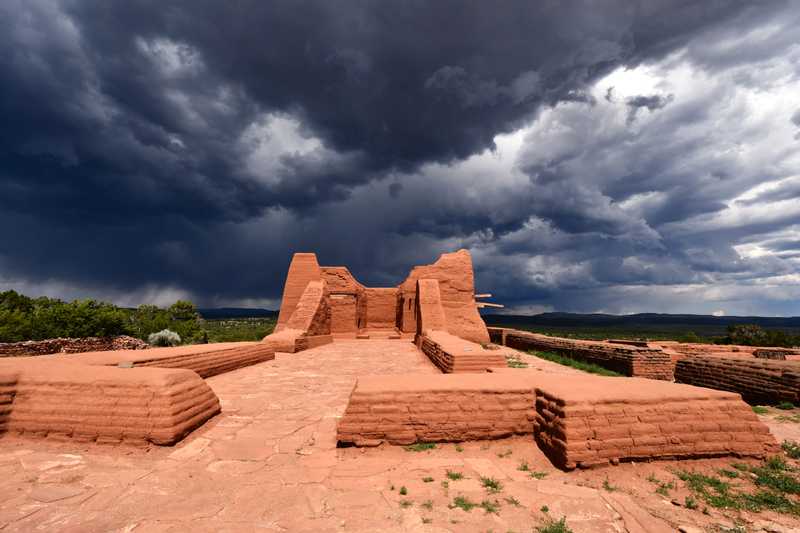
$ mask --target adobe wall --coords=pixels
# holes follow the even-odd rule
[[[567,469],[600,465],[622,461],[733,455],[762,457],[779,449],[766,427],[736,394],[665,382],[632,378],[610,378],[583,374],[554,376],[543,372],[505,368],[482,374],[374,376],[358,379],[345,412],[337,427],[337,438],[340,443],[370,446],[382,443],[399,444],[500,438],[515,434],[533,434],[539,446],[557,467]]]
[[[440,331],[431,331],[417,337],[417,345],[443,373],[483,372],[492,367],[503,367],[508,366],[505,357],[497,350],[485,349],[480,345]]]
[[[580,340],[546,336],[529,332],[503,328],[491,328],[493,339],[509,347],[525,351],[530,350],[551,351],[598,365],[628,376],[671,381],[673,377],[673,364],[670,356],[660,349],[605,342]]]
[[[38,341],[27,341],[12,343],[0,343],[0,357],[44,355],[58,353],[77,353],[94,351],[117,350],[131,350],[146,349],[150,346],[142,340],[129,336],[124,335],[113,337],[62,338],[47,339]]]
[[[474,277],[471,256],[467,250],[460,250],[456,252],[443,254],[434,264],[414,267],[406,280],[400,285],[402,317],[400,326],[403,332],[414,332],[416,317],[406,312],[411,309],[415,309],[416,284],[419,279],[433,279],[438,280],[442,306],[446,320],[448,333],[480,344],[489,343],[489,335],[485,324],[479,315],[474,296]]]
[[[293,314],[298,303],[309,282],[322,280],[322,273],[315,254],[311,253],[295,253],[290,264],[286,279],[277,323],[275,329],[276,333],[286,328],[288,322]]]
[[[779,449],[768,429],[736,394],[678,384],[633,378],[615,378],[579,375],[561,378],[536,387],[536,412],[535,437],[539,446],[556,466],[567,469],[614,463],[621,461],[660,458],[691,458],[728,455],[762,457]]]
[[[459,441],[508,437],[517,434],[531,434],[534,414],[534,393],[529,383],[514,376],[501,376],[496,374],[466,375],[419,375],[359,377],[344,414],[337,427],[337,439],[339,443],[361,446],[377,445],[383,442],[400,445],[424,442]]]
[[[750,404],[774,404],[785,401],[800,405],[800,361],[785,361],[761,359],[736,359],[714,356],[687,356],[677,362],[674,376],[677,382],[739,393]]]
[[[391,329],[395,328],[397,320],[399,295],[399,289],[395,288],[365,288],[366,308],[366,328]]]
[[[6,399],[6,410],[0,431],[14,435],[62,440],[69,439],[88,442],[172,445],[220,411],[219,400],[202,378],[190,370],[145,368],[131,369],[97,366],[88,371],[85,366],[64,362],[40,361],[21,362],[12,368],[0,369],[0,376],[17,372],[17,380],[0,379],[0,399]]]

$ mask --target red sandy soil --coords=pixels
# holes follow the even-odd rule
[[[258,531],[321,532],[325,531],[530,532],[549,516],[566,518],[573,532],[668,532],[688,524],[701,531],[719,526],[731,527],[738,516],[754,531],[768,523],[783,524],[783,531],[800,531],[799,520],[768,512],[735,514],[710,509],[708,514],[678,506],[689,494],[679,480],[667,498],[655,493],[651,475],[665,481],[676,479],[671,469],[695,469],[711,473],[736,461],[731,459],[638,463],[567,473],[554,468],[530,438],[439,445],[433,450],[416,452],[393,446],[336,449],[335,427],[358,375],[439,372],[410,342],[391,340],[336,341],[298,354],[279,354],[275,360],[207,379],[221,401],[223,412],[174,448],[128,448],[3,438],[0,442],[0,531]],[[457,496],[500,503],[496,515],[477,507],[468,512],[449,506]],[[779,438],[796,438],[800,424],[776,421],[772,412],[762,418]],[[498,494],[488,494],[480,482],[481,476],[496,478],[503,486]],[[536,359],[536,367],[561,373],[574,370]],[[462,480],[447,480],[447,470],[464,474]],[[517,469],[524,460],[530,471]],[[537,480],[529,472],[545,474]]]

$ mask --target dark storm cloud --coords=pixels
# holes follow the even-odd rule
[[[429,169],[455,167],[493,145],[497,135],[528,125],[552,105],[579,105],[588,113],[599,105],[591,84],[619,66],[654,62],[687,45],[695,62],[711,70],[731,68],[732,54],[715,42],[757,27],[786,6],[782,3],[652,1],[543,3],[383,2],[378,3],[219,1],[129,2],[10,0],[0,9],[0,111],[0,280],[22,280],[28,287],[46,279],[117,295],[148,285],[178,287],[202,302],[278,297],[285,266],[292,250],[318,250],[323,262],[348,264],[368,282],[396,282],[411,265],[458,246],[494,246],[508,258],[496,263],[516,271],[504,277],[483,268],[485,279],[504,286],[527,275],[523,257],[544,240],[559,260],[581,264],[584,257],[571,246],[600,256],[650,254],[640,261],[607,258],[577,269],[553,264],[560,273],[528,293],[526,299],[583,284],[653,283],[700,278],[684,255],[666,262],[670,241],[653,228],[724,208],[725,186],[680,185],[672,161],[703,141],[665,138],[637,145],[651,157],[620,151],[636,167],[621,175],[578,180],[569,167],[592,152],[601,159],[626,137],[604,138],[605,146],[576,143],[553,159],[519,162],[529,178],[511,183],[479,166],[463,174],[439,175]],[[680,95],[645,93],[618,103],[638,118],[672,111],[660,129],[703,117],[703,104],[680,103]],[[644,217],[618,208],[618,201],[652,191],[669,191]],[[525,233],[533,217],[553,228],[550,237]],[[768,47],[754,42],[753,62],[764,57]],[[790,40],[782,34],[767,39],[774,48]],[[535,139],[526,151],[545,146]]]

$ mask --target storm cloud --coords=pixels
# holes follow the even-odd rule
[[[292,251],[316,251],[324,264],[347,264],[366,284],[397,284],[414,264],[429,262],[442,252],[465,246],[474,253],[478,285],[514,310],[657,311],[800,314],[796,244],[800,225],[798,131],[800,100],[800,8],[789,2],[586,2],[546,3],[380,2],[281,2],[10,0],[0,7],[0,111],[0,285],[33,294],[106,298],[129,305],[190,297],[202,305],[276,305]]]

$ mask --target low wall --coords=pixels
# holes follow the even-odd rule
[[[516,434],[533,434],[539,446],[556,466],[566,469],[595,466],[622,461],[667,458],[690,458],[727,455],[762,457],[779,449],[767,428],[737,394],[654,380],[610,378],[583,374],[554,376],[543,372],[504,368],[484,374],[377,376],[359,378],[337,430],[339,445],[374,446],[383,443],[397,444],[501,438]]]
[[[800,406],[800,361],[783,361],[760,359],[735,359],[711,356],[688,356],[676,362],[675,381],[699,386],[739,393],[744,400],[752,404],[775,404],[786,400]]]
[[[123,335],[114,337],[61,338],[48,339],[37,341],[27,341],[12,343],[0,343],[0,357],[26,356],[43,355],[58,353],[75,353],[112,350],[136,350],[149,348],[148,344],[141,340],[133,337]]]
[[[514,376],[495,374],[466,375],[416,375],[359,377],[344,414],[338,425],[337,438],[340,444],[354,444],[358,446],[373,446],[384,442],[401,445],[422,442],[460,441],[507,437],[516,434],[532,434],[534,412],[534,392],[528,381]]]
[[[621,461],[660,458],[689,458],[730,455],[763,457],[768,452],[777,450],[777,444],[768,429],[736,394],[651,380],[610,378],[597,376],[572,376],[536,388],[536,414],[535,437],[539,446],[556,466],[567,469],[614,463]]]
[[[590,362],[628,376],[670,381],[673,379],[673,364],[669,355],[659,349],[655,348],[627,345],[617,343],[579,340],[554,337],[505,328],[488,328],[492,341],[519,350],[535,350],[556,352],[583,361]]]
[[[417,337],[417,345],[442,372],[447,373],[472,372],[485,372],[487,368],[500,366],[505,367],[507,363],[505,357],[497,350],[485,349],[477,344],[454,336],[447,333],[436,331],[429,332]]]
[[[172,445],[220,411],[219,400],[203,378],[273,359],[275,351],[263,343],[245,342],[121,351],[106,351],[48,357],[20,357],[0,359],[0,432],[38,438],[71,439],[104,443],[120,443]]]
[[[143,368],[139,369],[126,369],[98,366],[87,371],[86,366],[54,361],[38,361],[20,366],[14,371],[0,369],[0,376],[5,375],[7,379],[0,379],[0,400],[12,399],[5,403],[6,413],[0,420],[0,432],[30,437],[64,440],[71,439],[88,442],[172,445],[220,411],[220,404],[215,394],[199,375],[188,370]]]

